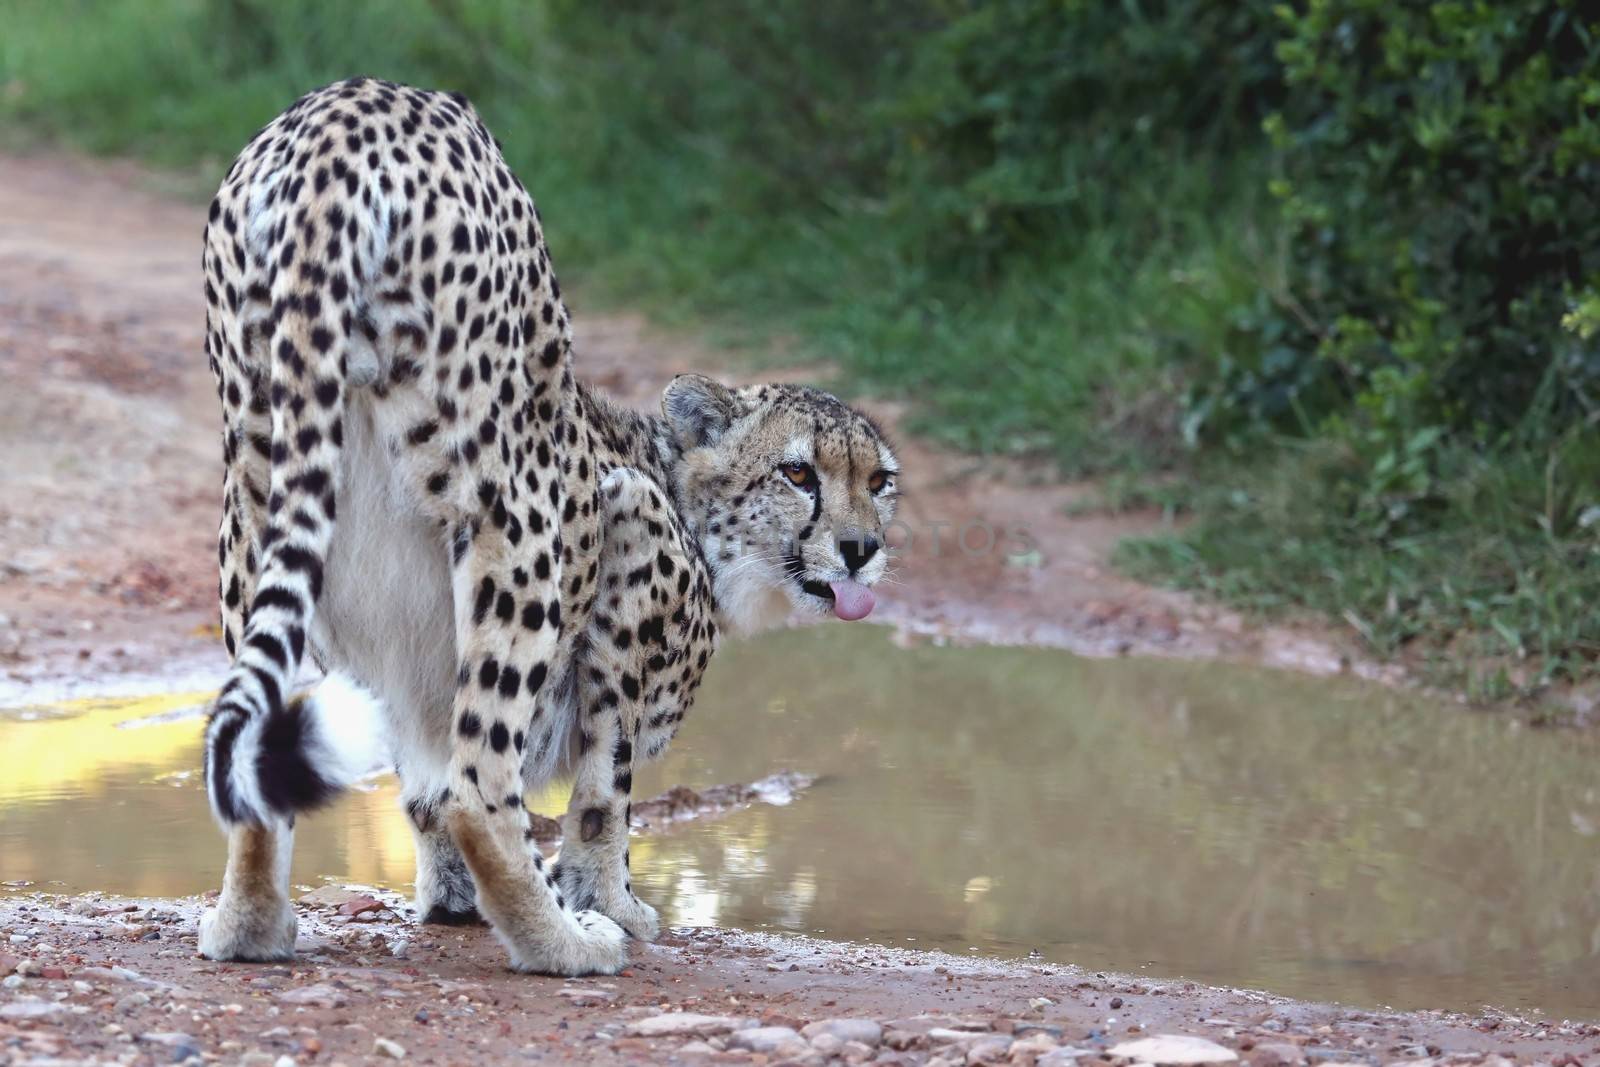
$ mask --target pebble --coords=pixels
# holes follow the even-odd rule
[[[132,992],[115,1001],[116,1010],[123,1013],[127,1013],[149,1004],[151,999],[148,994],[141,992]]]
[[[1307,1063],[1307,1055],[1300,1046],[1285,1042],[1270,1042],[1256,1045],[1250,1052],[1248,1058],[1253,1067],[1273,1067],[1279,1065],[1291,1067]]]
[[[836,1039],[842,1044],[849,1041],[858,1041],[870,1047],[877,1047],[883,1041],[883,1028],[877,1021],[866,1019],[834,1018],[814,1022],[804,1027],[800,1032],[815,1045],[818,1037],[825,1035]]]
[[[139,1035],[137,1041],[146,1044],[157,1045],[170,1050],[171,1062],[180,1063],[201,1056],[201,1050],[197,1041],[192,1035],[180,1032],[152,1032]]]
[[[307,1005],[333,1008],[345,1006],[347,999],[344,993],[327,984],[319,983],[290,990],[277,994],[275,999],[282,1003],[293,1005]]]
[[[1010,1047],[1013,1058],[1019,1053],[1027,1052],[1037,1056],[1052,1051],[1056,1048],[1056,1042],[1048,1033],[1040,1032],[1034,1032],[1024,1037],[1017,1038]]]
[[[888,1029],[884,1036],[884,1042],[889,1048],[901,1051],[918,1047],[923,1042],[923,1035],[911,1030],[899,1029]]]
[[[629,1025],[626,1031],[629,1035],[643,1037],[688,1036],[702,1037],[725,1033],[745,1027],[747,1021],[727,1016],[714,1016],[689,1012],[676,1012],[654,1016]]]
[[[24,977],[35,977],[40,975],[43,968],[37,959],[24,959],[19,961],[14,970],[16,975]]]
[[[773,1053],[793,1046],[803,1048],[804,1043],[799,1033],[791,1028],[783,1026],[767,1026],[739,1030],[732,1033],[728,1040],[728,1047],[762,1053]]]
[[[0,1018],[41,1018],[67,1011],[66,1006],[58,1003],[38,1000],[20,1000],[0,1006]]]
[[[1239,1058],[1234,1051],[1209,1040],[1191,1035],[1158,1035],[1152,1037],[1121,1043],[1110,1049],[1110,1056],[1163,1067],[1191,1067],[1197,1065],[1235,1063]]]
[[[373,1053],[379,1056],[397,1060],[404,1059],[408,1053],[405,1048],[391,1039],[380,1037],[374,1040]]]
[[[971,1066],[997,1064],[1009,1056],[1013,1041],[1009,1036],[1001,1035],[982,1036],[967,1047],[966,1063]]]
[[[11,974],[0,981],[0,988],[4,988],[9,990],[21,988],[25,983],[24,979],[21,975]]]
[[[965,1030],[958,1030],[941,1027],[936,1027],[928,1030],[925,1036],[931,1041],[940,1044],[950,1044],[975,1040],[986,1035],[980,1032]]]
[[[1035,1067],[1073,1067],[1079,1058],[1097,1055],[1089,1050],[1070,1047],[1058,1048],[1039,1057],[1035,1062]]]

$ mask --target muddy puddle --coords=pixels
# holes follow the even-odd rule
[[[1526,730],[1511,722],[1360,685],[1206,664],[1087,660],[1031,649],[899,647],[883,629],[824,625],[727,647],[673,752],[639,779],[638,794],[753,780],[783,769],[818,774],[819,781],[788,806],[762,805],[635,839],[635,882],[670,922],[803,932],[902,946],[1055,960],[1167,979],[1180,977],[1368,1006],[1542,1009],[1553,1016],[1594,1014],[1600,970],[1600,745],[1587,736]],[[216,887],[224,844],[209,820],[197,772],[200,692],[0,712],[0,878],[40,889],[176,896]],[[406,889],[412,873],[411,843],[389,778],[300,823],[294,879],[309,887],[330,877]],[[552,792],[534,810],[556,813],[565,797]]]

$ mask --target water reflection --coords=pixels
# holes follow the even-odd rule
[[[636,881],[671,921],[816,931],[839,937],[1047,958],[1370,1004],[1472,1008],[1484,1002],[1594,1017],[1600,964],[1600,795],[1593,773],[1597,744],[1585,736],[1520,732],[1511,723],[1360,686],[1212,666],[1137,661],[1091,662],[1041,650],[896,648],[882,631],[834,626],[777,634],[727,649],[673,752],[640,779],[640,790],[747,780],[787,767],[826,776],[798,801],[635,840]],[[193,720],[120,730],[116,722],[181,707],[187,696],[138,706],[76,705],[43,717],[0,716],[0,877],[140,893],[194,893],[217,885],[223,855],[195,775],[199,727]],[[295,878],[312,885],[325,874],[405,888],[411,876],[410,840],[387,780],[300,824]],[[535,806],[554,811],[564,802],[556,792]]]

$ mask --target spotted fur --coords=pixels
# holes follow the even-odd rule
[[[206,781],[214,814],[230,831],[230,860],[219,905],[202,921],[201,951],[216,959],[279,959],[293,953],[294,923],[285,885],[293,817],[324,802],[360,773],[369,746],[395,765],[418,846],[418,911],[431,922],[489,921],[518,969],[567,974],[616,971],[625,962],[625,936],[654,937],[657,917],[631,890],[626,833],[633,766],[665,749],[689,709],[722,627],[755,628],[799,609],[826,610],[829,581],[877,582],[887,564],[877,545],[894,509],[896,460],[874,424],[826,393],[789,385],[731,390],[698,375],[675,379],[656,418],[619,410],[572,377],[572,332],[533,203],[465,98],[357,78],[308,94],[256,135],[233,165],[211,207],[205,236],[206,348],[224,413],[224,503],[219,545],[223,638],[235,660],[206,727]],[[561,861],[548,865],[534,843],[523,791],[563,772],[576,778]],[[309,694],[292,695],[297,670],[308,654],[335,674]]]

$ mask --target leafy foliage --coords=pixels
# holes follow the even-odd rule
[[[458,89],[472,97],[546,207],[555,254],[580,293],[646,306],[669,320],[711,321],[730,336],[833,360],[855,381],[911,399],[916,425],[963,449],[1049,452],[1065,471],[1207,484],[1189,499],[1198,520],[1188,533],[1128,551],[1140,568],[1266,608],[1308,604],[1344,621],[1384,654],[1420,639],[1453,647],[1462,632],[1513,633],[1545,677],[1590,673],[1600,638],[1575,604],[1600,600],[1600,491],[1587,457],[1600,432],[1600,20],[1580,0],[1250,0],[1228,5],[1195,0],[817,0],[813,3],[537,0],[0,0],[0,116],[101,151],[134,151],[216,172],[253,130],[306,88],[357,72]]]

